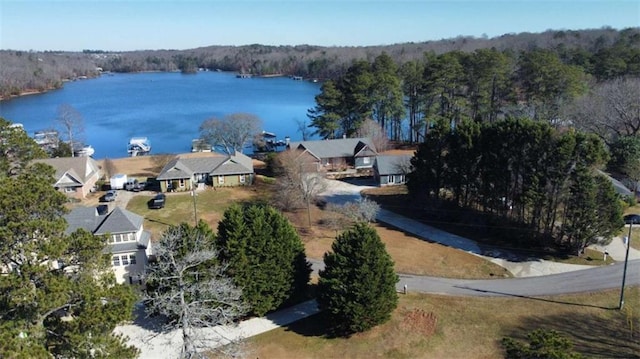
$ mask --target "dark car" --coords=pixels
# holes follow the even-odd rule
[[[164,194],[160,193],[155,196],[155,197],[148,201],[148,208],[151,209],[159,209],[164,208],[165,203],[166,201],[166,197]]]
[[[146,189],[147,183],[145,182],[138,182],[132,189],[133,192],[138,192],[142,191]]]
[[[640,214],[628,214],[630,215],[626,215],[623,217],[625,225],[626,224],[640,224]]]
[[[117,196],[117,192],[114,190],[110,190],[102,197],[102,201],[105,202],[110,202],[115,201],[115,200]]]

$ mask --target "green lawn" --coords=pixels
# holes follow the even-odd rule
[[[640,250],[640,225],[635,225],[632,227],[631,240],[631,247],[635,249]],[[628,236],[628,226],[623,232],[624,233],[620,235]]]
[[[640,225],[634,225],[632,228],[631,243],[631,247],[635,249],[640,250]],[[625,209],[624,214],[640,213],[640,203],[638,205]],[[620,235],[623,236],[628,236],[628,231],[630,230],[626,226],[622,231]]]
[[[159,209],[148,209],[147,202],[154,195],[148,195],[140,194],[132,198],[127,206],[127,209],[144,217],[145,221],[144,225],[147,230],[151,231],[155,239],[170,225],[175,225],[185,222],[192,224],[195,223],[194,206],[194,200],[189,191],[185,193],[167,193],[165,208]],[[233,203],[254,200],[256,192],[249,188],[223,188],[214,190],[209,188],[204,191],[198,192],[195,201],[196,212],[198,220],[202,219],[215,229],[219,220],[226,209]]]

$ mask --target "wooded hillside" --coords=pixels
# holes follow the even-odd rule
[[[586,73],[593,74],[597,79],[611,78],[632,73],[640,75],[640,27],[621,30],[602,28],[603,29],[557,31],[551,30],[541,33],[507,34],[493,38],[459,37],[434,41],[363,47],[325,47],[308,45],[288,46],[268,46],[256,44],[243,46],[212,46],[187,50],[151,50],[127,52],[106,52],[98,50],[85,50],[81,53],[48,51],[41,52],[6,50],[0,51],[0,98],[17,95],[26,91],[42,91],[61,87],[64,81],[100,75],[97,68],[112,72],[174,71],[193,72],[202,69],[243,72],[258,75],[293,75],[319,79],[335,79],[345,74],[354,60],[372,61],[384,51],[399,65],[414,60],[423,59],[426,52],[438,55],[454,51],[470,53],[480,49],[492,49],[510,54],[516,54],[537,49],[549,49],[556,53],[567,64],[583,67]]]

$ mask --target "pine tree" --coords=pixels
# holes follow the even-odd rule
[[[365,331],[390,319],[392,311],[396,308],[398,300],[395,286],[399,277],[395,274],[392,260],[375,230],[365,223],[358,223],[354,227],[340,235],[332,246],[332,251],[324,255],[325,269],[321,271],[318,288],[318,301],[320,308],[326,312],[336,327],[332,328],[339,334],[347,334]]]
[[[235,205],[228,209],[218,227],[217,245],[220,251],[219,260],[229,263],[227,272],[238,286],[242,288],[244,300],[251,306],[252,314],[263,315],[305,294],[310,272],[310,266],[306,258],[303,244],[291,223],[273,207],[262,205],[250,205],[243,207]]]
[[[29,149],[16,148],[9,176],[0,175],[0,262],[0,332],[0,357],[15,358],[55,357],[82,358],[98,356],[103,357],[136,357],[137,349],[127,345],[123,338],[113,334],[114,327],[124,321],[130,320],[136,298],[131,286],[117,284],[109,265],[110,256],[103,253],[106,240],[81,230],[68,236],[64,233],[66,225],[63,219],[65,196],[53,188],[53,168],[43,165],[23,166],[34,152]]]

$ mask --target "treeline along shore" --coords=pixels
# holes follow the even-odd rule
[[[381,46],[353,47],[326,47],[309,45],[287,46],[271,46],[255,44],[242,46],[213,46],[184,50],[148,50],[124,52],[114,52],[98,50],[85,50],[81,52],[0,50],[0,100],[23,94],[42,92],[62,87],[65,81],[96,77],[105,72],[180,71],[193,74],[199,70],[230,71],[258,76],[283,75],[319,80],[336,79],[344,75],[355,60],[371,60],[385,52],[399,65],[413,61],[422,61],[426,54],[438,55],[450,52],[472,53],[481,49],[493,49],[514,59],[526,52],[543,49],[551,51],[566,64],[579,67],[586,73],[598,80],[610,79],[622,76],[640,74],[640,28],[622,29],[602,28],[585,30],[550,30],[540,33],[507,34],[493,38],[460,36],[455,38],[436,41],[403,43]]]

